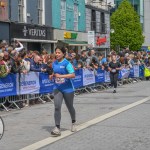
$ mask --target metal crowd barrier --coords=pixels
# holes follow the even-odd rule
[[[50,94],[25,94],[23,95],[9,96],[1,98],[0,99],[0,106],[6,110],[7,111],[9,111],[11,107],[12,106],[13,106],[18,109],[22,109],[20,108],[18,103],[21,102],[29,101],[32,100],[36,100],[36,99],[40,101],[42,104],[46,103],[46,101],[44,100],[46,96],[47,100],[48,98],[50,102],[54,102],[53,101],[51,98]],[[5,102],[6,103],[6,102],[10,104],[7,104],[9,106],[6,106]]]
[[[46,93],[44,94],[25,94],[12,96],[8,96],[0,98],[0,107],[6,110],[7,111],[9,111],[11,106],[13,106],[18,109],[21,109],[19,105],[19,102],[31,101],[32,100],[37,100],[44,104],[45,102],[46,104],[46,100],[50,100],[48,101],[53,102],[53,100],[50,93]],[[100,83],[96,82],[96,83],[85,86],[75,89],[75,96],[80,95],[78,94],[89,93],[93,93],[98,91],[103,90],[110,88],[111,88],[111,86],[110,82],[102,82]],[[145,77],[127,77],[125,78],[119,79],[118,84],[118,86],[121,86],[125,84],[129,84],[139,82]]]

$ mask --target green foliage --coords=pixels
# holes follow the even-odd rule
[[[123,0],[122,2],[116,11],[112,14],[111,19],[111,29],[114,29],[115,32],[113,33],[111,33],[111,47],[114,48],[119,45],[121,48],[130,46],[130,50],[136,50],[140,49],[144,41],[144,37],[142,33],[142,27],[140,23],[140,19],[138,15],[134,9],[131,4],[128,0]]]

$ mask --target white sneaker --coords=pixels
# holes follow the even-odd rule
[[[76,127],[76,123],[72,123],[71,128],[71,132],[76,132],[77,131]]]
[[[55,127],[51,132],[51,135],[56,136],[60,136],[61,134],[61,132],[59,128]]]

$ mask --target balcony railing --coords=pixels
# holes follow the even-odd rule
[[[106,31],[107,27],[108,26],[104,23],[93,21],[91,23],[91,30],[95,31],[96,33],[100,33],[104,34],[107,33],[107,29]]]

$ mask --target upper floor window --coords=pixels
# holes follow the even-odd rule
[[[74,4],[74,30],[77,31],[78,29],[78,5],[76,4]]]
[[[66,0],[61,0],[61,29],[66,29]]]
[[[21,22],[26,22],[26,0],[18,0],[18,21]]]
[[[45,24],[45,0],[38,0],[38,24],[43,25],[41,24]]]

